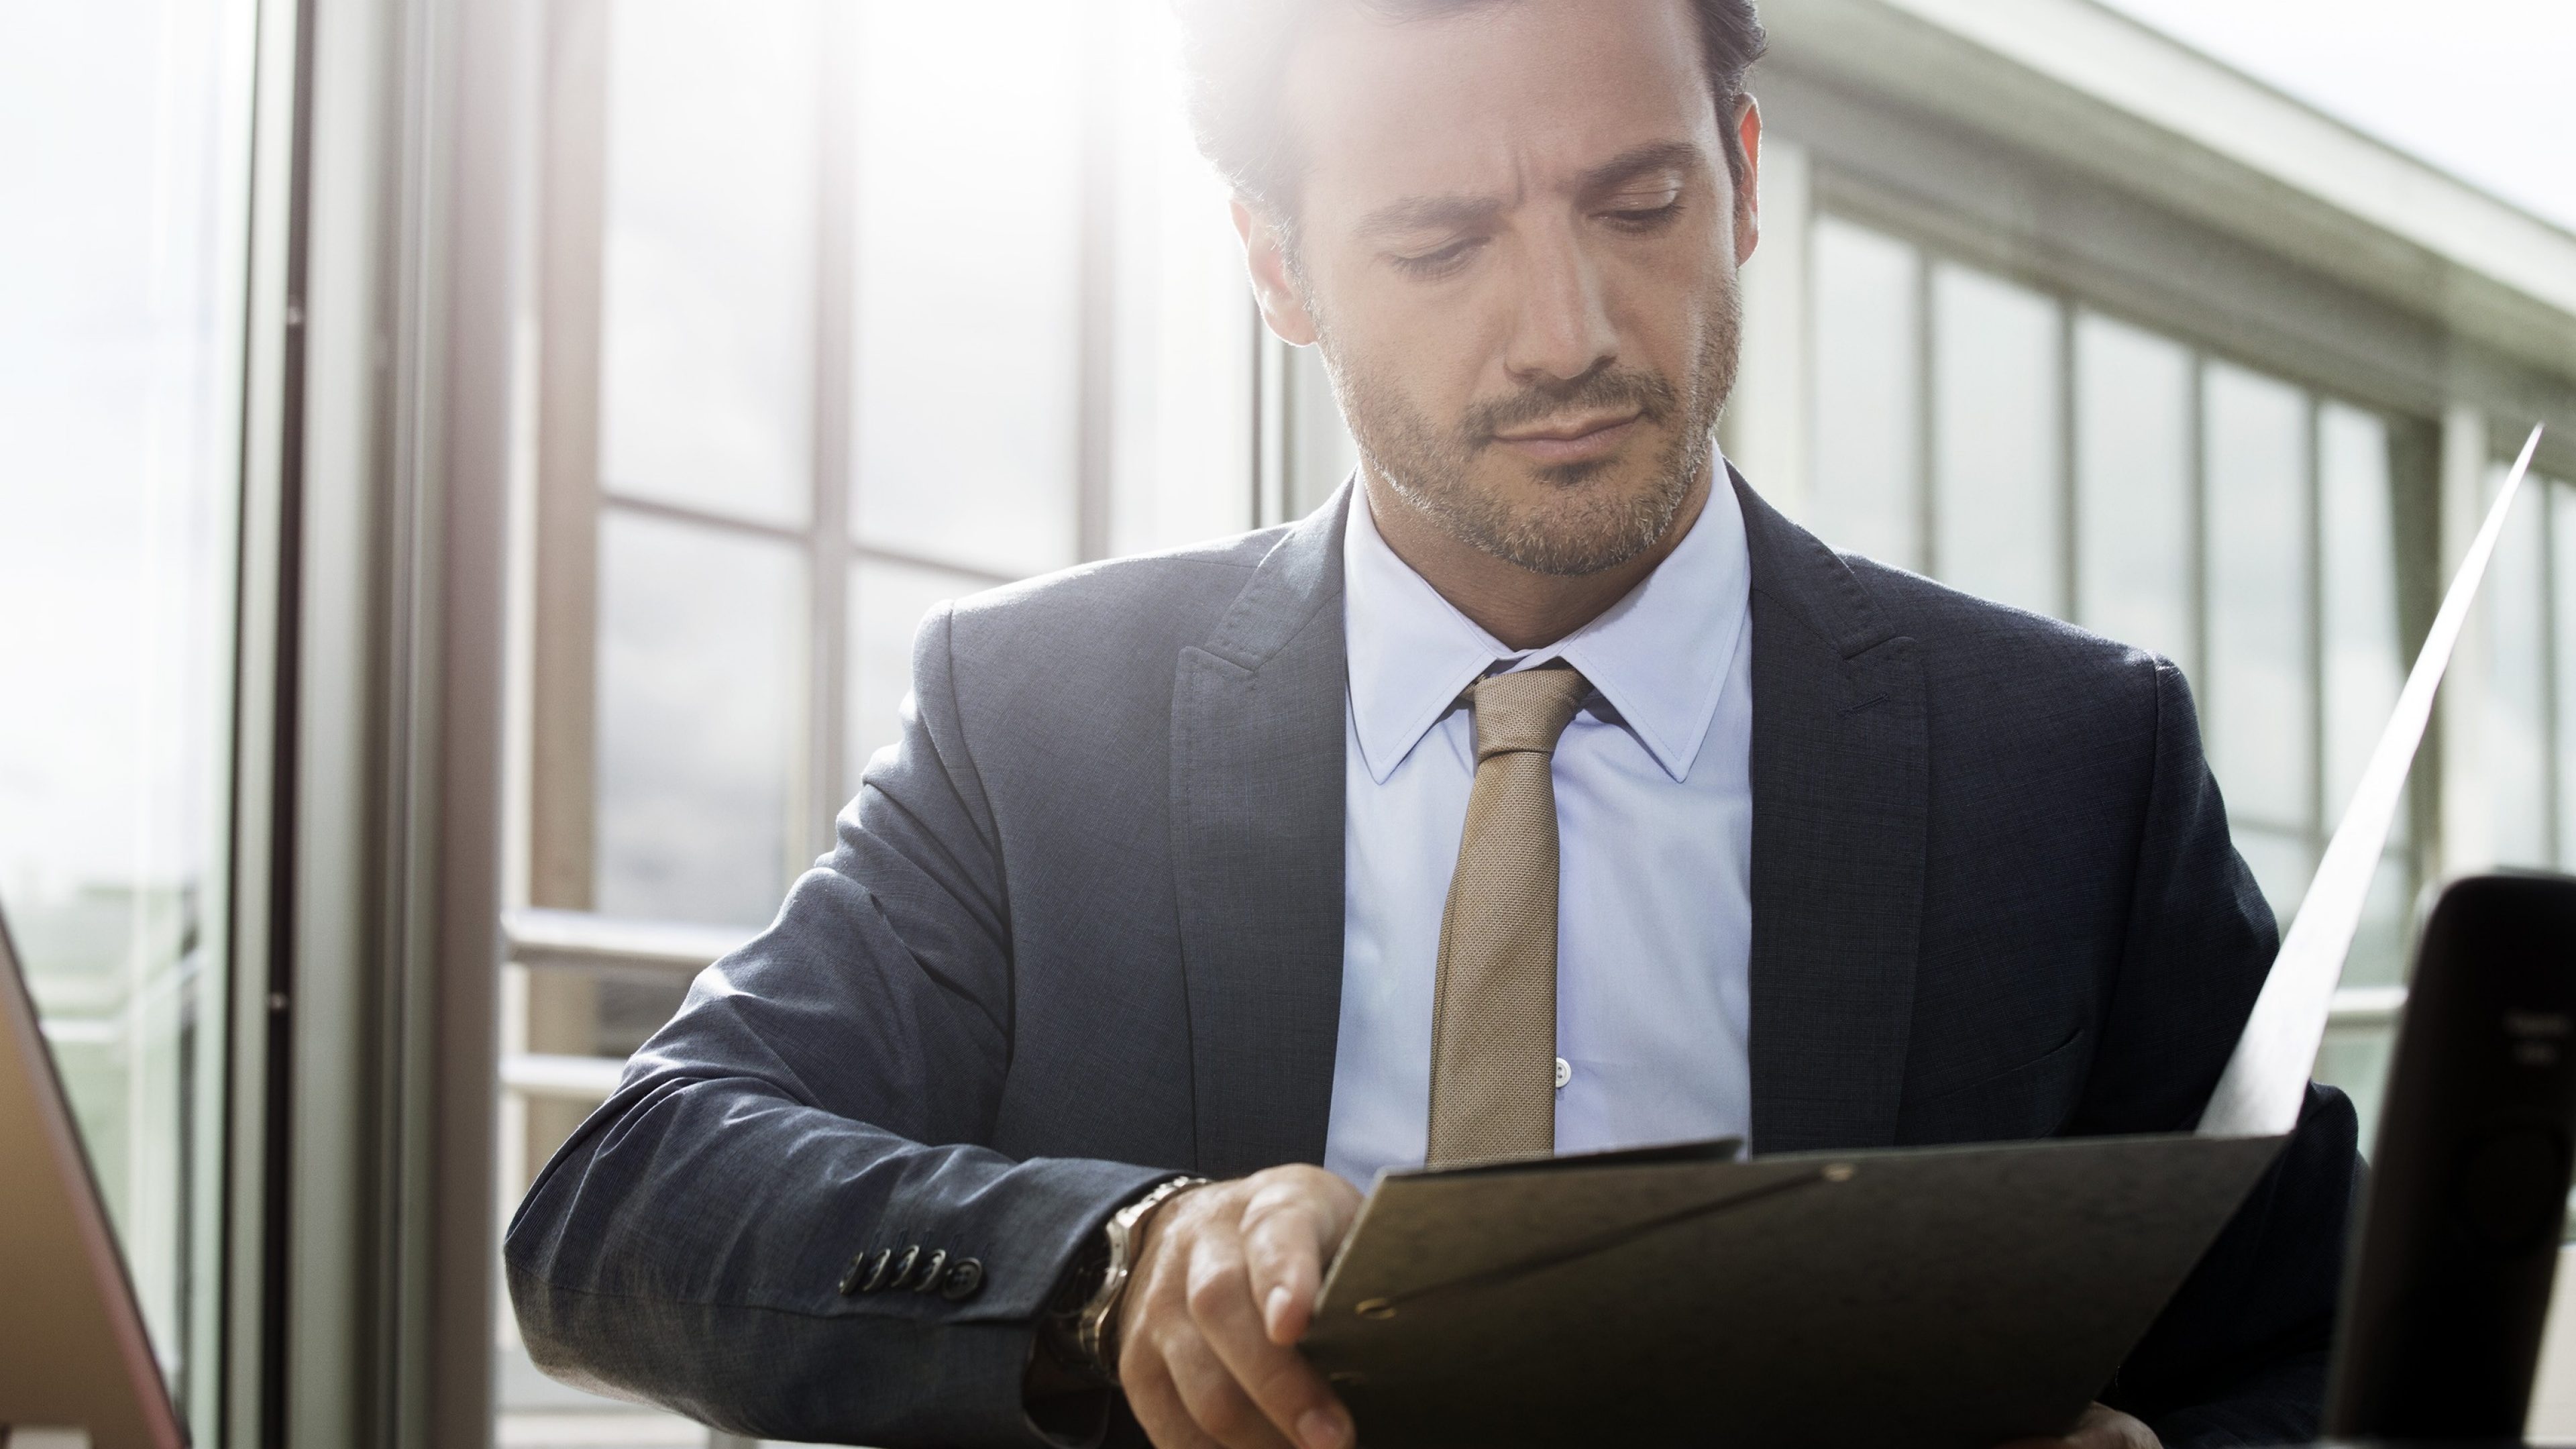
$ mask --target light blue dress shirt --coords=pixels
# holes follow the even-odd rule
[[[1345,952],[1326,1166],[1364,1189],[1381,1169],[1420,1166],[1426,1149],[1434,997],[1441,923],[1473,780],[1472,717],[1456,696],[1493,666],[1529,667],[1562,657],[1596,690],[1562,737],[1552,763],[1560,832],[1556,1148],[1560,1154],[1750,1133],[1749,1024],[1750,681],[1749,562],[1741,509],[1722,472],[1701,515],[1673,553],[1618,605],[1554,646],[1521,654],[1505,647],[1447,602],[1384,543],[1359,492],[1348,514],[1344,568],[1348,670]]]

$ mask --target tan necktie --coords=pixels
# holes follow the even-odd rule
[[[1485,677],[1471,691],[1477,762],[1457,866],[1445,906],[1437,975],[1427,1161],[1432,1167],[1551,1154],[1554,1145],[1559,849],[1551,765],[1553,750],[1589,688],[1580,673],[1560,665]]]

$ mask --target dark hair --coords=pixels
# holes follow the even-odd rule
[[[1428,18],[1512,0],[1174,0],[1182,26],[1191,122],[1200,150],[1246,202],[1276,222],[1293,223],[1293,191],[1300,167],[1279,109],[1286,53],[1321,3],[1355,3],[1398,21]],[[1731,116],[1750,67],[1763,53],[1766,39],[1752,0],[1690,0],[1713,100],[1723,121]],[[1734,127],[1722,124],[1730,171],[1740,183],[1747,162]]]

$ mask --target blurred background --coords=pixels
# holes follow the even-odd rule
[[[204,1444],[702,1445],[737,1440],[547,1382],[527,1363],[497,1292],[496,1231],[529,1179],[710,959],[762,927],[897,721],[914,625],[933,602],[1046,571],[1302,516],[1353,461],[1316,358],[1261,333],[1218,185],[1188,144],[1165,0],[187,0],[99,0],[0,13],[0,890],[175,1392]],[[2286,924],[2507,453],[2535,421],[2553,426],[2411,783],[2318,1069],[2375,1118],[2417,901],[2441,877],[2495,866],[2576,867],[2576,120],[2553,66],[2576,52],[2576,10],[2547,1],[1769,0],[1762,249],[1747,270],[1747,356],[1721,440],[1759,490],[1832,542],[2167,653],[2189,674],[2239,844]],[[2554,1356],[2539,1425],[2576,1432],[2576,1342]]]

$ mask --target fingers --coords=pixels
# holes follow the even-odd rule
[[[1223,1445],[1199,1428],[1158,1355],[1131,1352],[1122,1357],[1121,1379],[1130,1408],[1156,1449],[1224,1449]]]
[[[2098,1403],[2091,1405],[2073,1429],[2063,1438],[2037,1438],[2014,1441],[1998,1449],[2160,1449],[2160,1441],[2152,1429],[2133,1417]]]
[[[1140,1257],[1138,1281],[1124,1310],[1119,1373],[1137,1417],[1161,1449],[1350,1449],[1355,1438],[1349,1416],[1325,1382],[1293,1347],[1312,1309],[1322,1266],[1347,1231],[1359,1199],[1346,1183],[1317,1169],[1291,1167],[1192,1192],[1176,1203],[1167,1220],[1155,1223]],[[1265,1315],[1258,1294],[1283,1305]]]
[[[1316,1210],[1305,1202],[1261,1195],[1248,1207],[1243,1220],[1242,1250],[1250,1300],[1258,1309],[1262,1334],[1275,1346],[1294,1345],[1306,1330],[1321,1279],[1322,1263],[1329,1250],[1322,1245],[1322,1229]]]
[[[2097,1402],[2090,1407],[2068,1440],[2079,1449],[2161,1449],[2160,1439],[2150,1427],[2138,1419]]]
[[[1195,1426],[1227,1449],[1292,1449],[1291,1441],[1255,1402],[1232,1368],[1203,1335],[1182,1335],[1167,1345],[1164,1362],[1178,1395]]]
[[[1337,1176],[1311,1168],[1284,1173],[1256,1189],[1242,1215],[1244,1251],[1253,1299],[1260,1312],[1264,1333],[1272,1343],[1283,1346],[1296,1344],[1309,1325],[1324,1266],[1338,1249],[1356,1212],[1359,1195]]]
[[[1303,1449],[1343,1449],[1350,1441],[1347,1417],[1323,1379],[1293,1348],[1272,1341],[1265,1331],[1247,1268],[1243,1238],[1214,1235],[1200,1242],[1189,1271],[1188,1296],[1192,1320],[1227,1375],[1269,1423]]]

